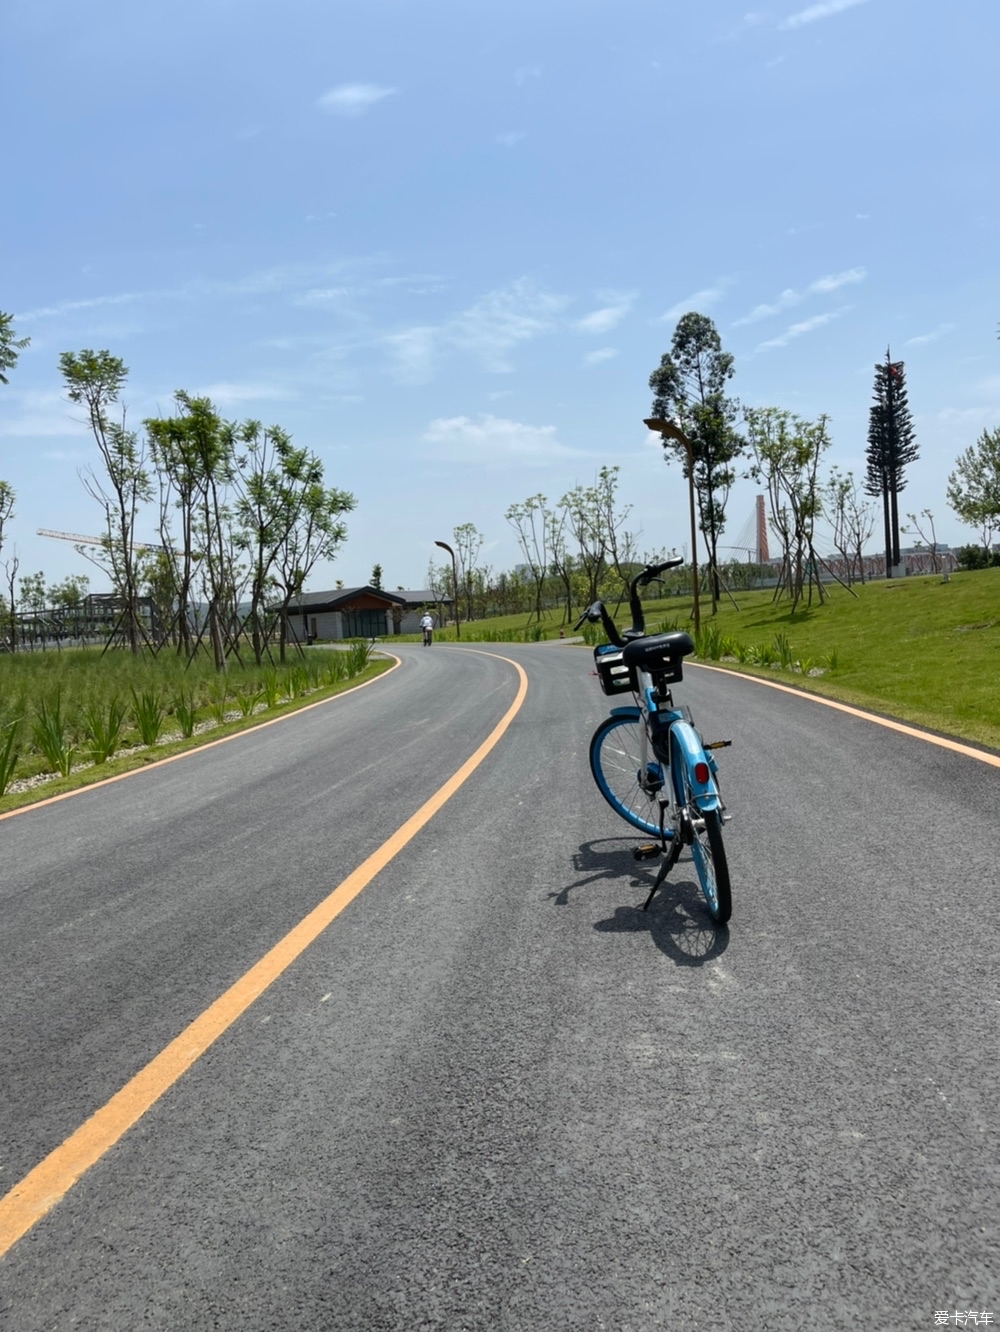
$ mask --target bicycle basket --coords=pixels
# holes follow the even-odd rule
[[[601,687],[604,693],[608,695],[633,691],[637,685],[633,670],[623,662],[622,650],[608,644],[594,648],[594,658]]]

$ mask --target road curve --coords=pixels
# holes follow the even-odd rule
[[[677,691],[706,733],[734,738],[723,760],[735,912],[730,930],[715,930],[700,904],[690,862],[681,861],[647,915],[636,909],[657,866],[632,862],[633,837],[596,795],[585,766],[588,737],[607,707],[581,650],[555,644],[497,648],[528,671],[529,695],[502,742],[434,818],[330,927],[0,1262],[0,1326],[16,1329],[449,1329],[930,1328],[941,1310],[999,1310],[996,919],[998,771],[797,698],[693,667]],[[517,674],[490,650],[399,648],[404,666],[371,687],[212,751],[5,822],[0,880],[5,956],[0,989],[0,1192],[10,1189],[401,825],[484,740],[516,696]]]

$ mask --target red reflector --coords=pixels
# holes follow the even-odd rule
[[[708,764],[704,762],[697,762],[694,766],[694,774],[696,781],[701,784],[705,784],[709,781],[710,771]]]

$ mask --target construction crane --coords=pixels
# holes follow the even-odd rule
[[[48,529],[37,529],[37,535],[68,541],[77,544],[100,546],[106,546],[108,538],[97,537]],[[133,548],[142,551],[151,551],[155,553],[182,556],[184,552],[153,543],[133,542]]]

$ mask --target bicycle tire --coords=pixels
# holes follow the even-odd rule
[[[695,827],[691,851],[700,886],[711,916],[717,924],[725,924],[730,919],[732,910],[731,883],[723,841],[721,811],[698,812],[699,827]],[[674,781],[674,793],[679,805],[697,811],[687,767],[675,747],[673,751],[672,773]]]
[[[656,837],[660,835],[659,812],[655,796],[648,795],[639,784],[640,748],[639,744],[641,721],[633,717],[612,716],[605,719],[597,728],[591,740],[589,754],[591,770],[596,784],[604,799],[621,818],[643,833]]]

